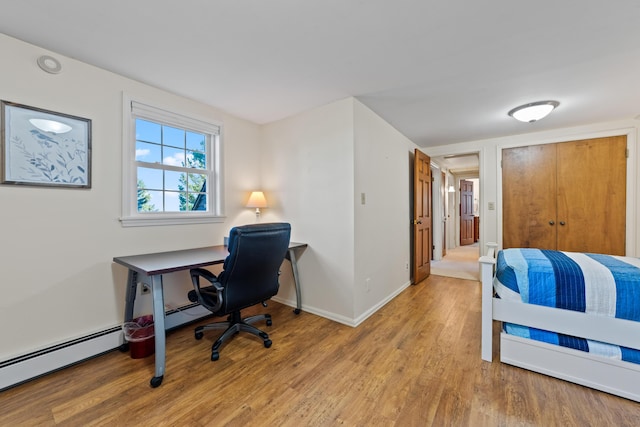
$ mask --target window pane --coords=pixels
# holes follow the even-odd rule
[[[163,164],[181,167],[185,167],[185,155],[184,150],[164,146],[163,151]]]
[[[206,138],[204,134],[189,132],[188,130],[186,133],[186,148],[189,150],[195,150],[203,152],[205,151],[205,144]]]
[[[163,211],[163,191],[145,191],[148,195],[148,200],[141,208],[139,203],[138,211],[141,212],[154,212]]]
[[[161,149],[159,145],[155,144],[145,143],[147,142],[136,141],[136,155],[135,160],[138,161],[150,163],[161,163]]]
[[[138,188],[161,190],[163,189],[163,170],[139,167],[137,169],[137,176]]]
[[[185,130],[167,126],[163,126],[163,144],[179,148],[185,148]]]
[[[165,191],[165,211],[170,212],[177,212],[186,210],[184,203],[185,197],[185,193],[173,191]]]
[[[136,140],[139,140],[149,142],[161,143],[161,125],[155,123],[140,119],[136,119]]]
[[[207,211],[207,204],[206,193],[199,193],[190,207],[192,211]]]
[[[181,191],[185,191],[187,186],[186,177],[186,173],[182,172],[170,171],[165,171],[165,190]]]
[[[194,210],[207,211],[206,194],[206,175],[202,174],[188,174],[189,192],[189,202],[188,206],[189,210]]]
[[[206,156],[204,153],[196,151],[191,151],[187,150],[187,167],[195,168],[200,169],[206,169]]]
[[[194,193],[199,192],[206,192],[205,184],[206,182],[206,175],[202,174],[188,174],[188,180],[189,178],[188,187],[189,191]]]
[[[181,197],[182,205],[181,205],[184,209],[185,210],[189,210],[189,211],[193,210],[193,208],[195,201],[197,197],[197,194],[191,193],[184,193]]]

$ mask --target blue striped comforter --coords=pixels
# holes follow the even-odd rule
[[[498,253],[494,289],[502,299],[559,308],[636,321],[640,321],[640,259],[627,257],[533,249],[506,249]],[[505,324],[505,331],[510,334],[598,354],[617,359],[640,363],[640,351],[523,326],[510,324]]]

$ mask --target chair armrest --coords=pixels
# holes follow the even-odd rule
[[[215,312],[222,306],[223,298],[222,294],[224,289],[217,280],[217,276],[207,270],[200,268],[190,269],[190,273],[194,289],[187,294],[190,301],[200,303],[210,310]],[[211,283],[211,286],[201,287],[200,282],[200,277]]]

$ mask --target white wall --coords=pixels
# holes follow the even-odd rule
[[[0,34],[1,65],[0,70],[0,99],[92,119],[92,189],[46,188],[0,185],[0,230],[2,254],[0,258],[0,361],[119,325],[123,317],[126,269],[111,262],[114,256],[220,244],[231,226],[254,221],[252,211],[243,208],[248,192],[260,186],[260,129],[257,125],[235,118],[215,109],[136,82]],[[224,124],[225,189],[227,221],[222,224],[122,228],[118,219],[121,215],[122,91],[134,98],[138,97],[195,117],[219,121]],[[173,274],[165,282],[167,304],[175,307],[186,301],[187,275]],[[37,68],[36,59],[43,54],[50,54],[62,61],[63,71],[57,75],[48,74]],[[137,299],[137,312],[150,312],[151,303],[147,296]]]
[[[310,243],[309,247],[299,260],[303,310],[326,316],[347,324],[352,323],[354,306],[353,284],[354,280],[354,189],[353,185],[354,167],[354,138],[353,99],[346,99],[263,126],[263,146],[262,153],[263,185],[269,197],[269,203],[276,203],[283,220],[292,223],[292,240]],[[295,301],[293,290],[281,287],[280,298]]]
[[[480,246],[483,251],[487,241],[502,243],[502,189],[500,161],[503,148],[569,141],[618,135],[627,135],[627,145],[629,152],[627,167],[627,216],[626,255],[637,257],[640,253],[640,218],[638,214],[640,210],[640,200],[637,196],[639,180],[640,155],[637,145],[640,124],[639,120],[622,120],[614,122],[600,123],[579,127],[559,129],[551,131],[526,134],[443,146],[430,147],[424,151],[431,156],[438,156],[448,154],[460,154],[480,150],[480,194],[481,198],[480,215]],[[489,203],[495,203],[495,209],[489,210]]]
[[[308,242],[310,246],[299,261],[301,280],[303,309],[354,326],[409,284],[409,272],[404,266],[410,259],[410,177],[410,155],[415,145],[357,100],[347,98],[265,126],[263,130],[263,184],[281,209],[282,219],[292,222],[293,239]],[[293,301],[294,295],[281,290],[279,297]],[[361,193],[365,193],[365,204],[361,204]]]
[[[355,308],[354,315],[358,322],[363,320],[391,297],[396,295],[410,283],[410,240],[412,212],[410,212],[411,200],[411,175],[413,152],[416,147],[413,143],[363,104],[355,99],[354,103],[355,133],[355,196],[353,200],[355,216],[354,230],[355,234],[355,274],[354,280]],[[361,194],[365,194],[365,203],[362,204]]]

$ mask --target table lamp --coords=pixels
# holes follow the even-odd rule
[[[246,206],[248,208],[255,208],[256,217],[259,218],[260,214],[260,208],[267,208],[267,203],[265,197],[262,191],[253,191],[250,196]]]

